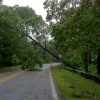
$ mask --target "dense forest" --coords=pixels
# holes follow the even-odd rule
[[[46,20],[50,23],[48,24],[44,21],[40,15],[37,15],[35,11],[31,8],[27,6],[25,7],[21,7],[18,5],[12,6],[14,7],[6,6],[1,4],[0,7],[0,67],[16,65],[20,65],[27,66],[32,70],[35,65],[37,64],[42,67],[42,63],[45,63],[53,61],[58,61],[56,58],[60,59],[62,62],[70,67],[73,67],[80,70],[95,74],[100,74],[100,21],[100,0],[60,0],[62,1],[54,0],[45,0],[44,4],[44,8],[47,12],[47,15]],[[61,54],[61,58],[57,55]],[[48,38],[52,37],[52,39],[51,40]]]

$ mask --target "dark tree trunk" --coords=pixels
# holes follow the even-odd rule
[[[44,49],[43,54],[43,60],[47,59],[46,58],[46,54]],[[47,48],[46,44],[46,40],[45,43],[45,48]]]
[[[97,62],[97,71],[99,75],[100,73],[100,48],[98,51]]]
[[[92,63],[91,52],[89,52],[89,64],[91,64]]]
[[[89,53],[87,52],[85,52],[85,72],[88,72],[88,63]]]

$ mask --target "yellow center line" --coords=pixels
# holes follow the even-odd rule
[[[22,71],[15,73],[4,78],[0,79],[0,83],[2,83],[12,78],[21,74],[25,72],[26,71]]]

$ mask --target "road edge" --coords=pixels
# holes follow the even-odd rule
[[[51,88],[51,92],[52,94],[53,100],[59,100],[57,94],[54,84],[53,80],[50,69],[49,70],[49,76]]]

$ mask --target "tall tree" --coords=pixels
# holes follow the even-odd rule
[[[21,34],[20,32],[20,34],[16,31],[12,29],[11,30],[9,26],[13,26],[17,29],[21,29],[19,30],[23,29],[21,28],[23,23],[22,19],[20,18],[18,14],[14,11],[12,11],[8,9],[3,9],[5,10],[0,10],[0,17],[1,15],[0,20],[0,27],[1,25],[0,30],[0,45],[1,43],[0,47],[1,45],[0,49],[1,63],[1,64],[5,66],[6,65],[12,65],[12,57],[15,52],[17,55],[17,51],[19,47],[19,42],[17,42],[21,39],[19,38]]]
[[[73,50],[75,49],[83,51],[85,55],[86,59],[86,71],[88,71],[88,56],[90,51],[93,50],[97,50],[99,47],[99,41],[100,37],[99,36],[100,32],[99,28],[98,28],[100,24],[100,20],[97,13],[99,13],[100,11],[97,5],[99,3],[95,3],[98,1],[86,0],[82,0],[77,2],[76,4],[77,0],[64,0],[60,2],[59,1],[59,6],[55,6],[57,10],[59,7],[60,11],[65,10],[66,12],[66,14],[60,15],[59,11],[55,11],[55,14],[59,16],[59,18],[58,22],[53,25],[52,31],[51,33],[54,38],[54,39],[56,43],[57,48],[63,52],[63,53],[69,50]],[[50,12],[53,12],[53,8],[52,10],[51,7],[50,2],[52,2],[48,0],[43,4],[47,6],[43,6],[48,10],[46,11],[50,10]],[[65,5],[67,4],[72,5],[70,4],[74,3],[74,5],[70,6]],[[47,13],[47,17],[49,16],[48,12]],[[55,15],[50,15],[50,16],[54,16]],[[50,21],[51,19],[54,17],[51,17]],[[94,11],[95,9],[95,13]],[[96,10],[97,9],[99,10]]]

